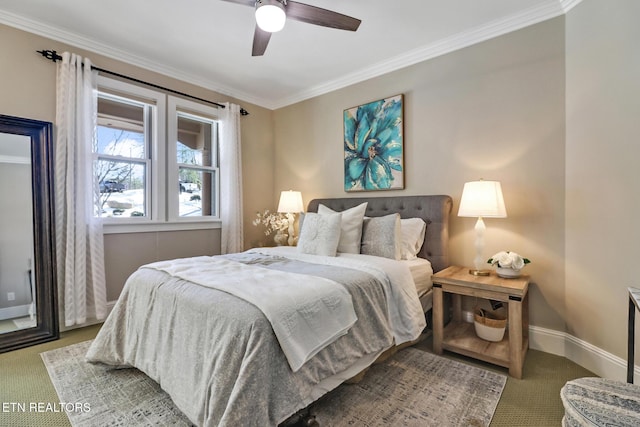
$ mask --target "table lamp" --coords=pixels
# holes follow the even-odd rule
[[[479,180],[465,183],[463,188],[458,215],[460,217],[478,217],[475,227],[476,237],[475,242],[476,256],[474,260],[475,269],[470,269],[468,273],[479,276],[485,276],[490,274],[488,270],[482,268],[485,263],[482,253],[484,248],[484,233],[486,229],[483,218],[505,218],[507,215],[500,182]]]
[[[295,221],[294,214],[299,213],[304,211],[304,207],[302,199],[301,192],[289,190],[290,191],[282,191],[279,201],[277,212],[282,213],[286,213],[288,224],[288,245],[292,247],[295,243],[295,234],[294,223]]]

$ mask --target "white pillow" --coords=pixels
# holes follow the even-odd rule
[[[343,253],[360,253],[360,249],[362,233],[363,221],[368,202],[366,202],[341,212],[342,216],[341,233],[337,251]],[[321,204],[318,207],[318,214],[328,214],[335,213],[337,212]]]
[[[302,253],[308,254],[328,256],[336,256],[336,252],[341,232],[341,214],[339,213],[321,215],[314,213],[306,213],[304,219],[297,246],[298,251]]]
[[[417,255],[422,247],[424,242],[427,224],[420,218],[409,218],[407,219],[401,219],[401,226],[402,244],[401,242],[402,259],[407,260],[412,260],[417,258]]]
[[[367,255],[373,255],[397,260],[401,260],[401,223],[399,213],[378,217],[364,218],[361,253]]]

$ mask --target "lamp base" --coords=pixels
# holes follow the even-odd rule
[[[483,270],[473,269],[469,269],[469,274],[476,276],[489,276],[490,274],[490,270]]]

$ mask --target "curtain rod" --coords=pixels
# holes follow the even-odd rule
[[[191,95],[171,89],[165,87],[141,80],[105,69],[97,67],[92,65],[92,69],[102,73],[111,75],[159,89],[175,94],[207,103],[217,106],[221,108],[225,108],[225,105]],[[55,63],[56,61],[64,59],[54,50],[41,50],[43,51],[35,51]],[[243,108],[241,108],[239,113],[243,116],[249,115],[249,112]]]

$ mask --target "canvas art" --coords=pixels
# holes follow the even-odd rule
[[[346,192],[359,191],[404,189],[403,138],[403,94],[390,97],[344,110],[344,187]]]

